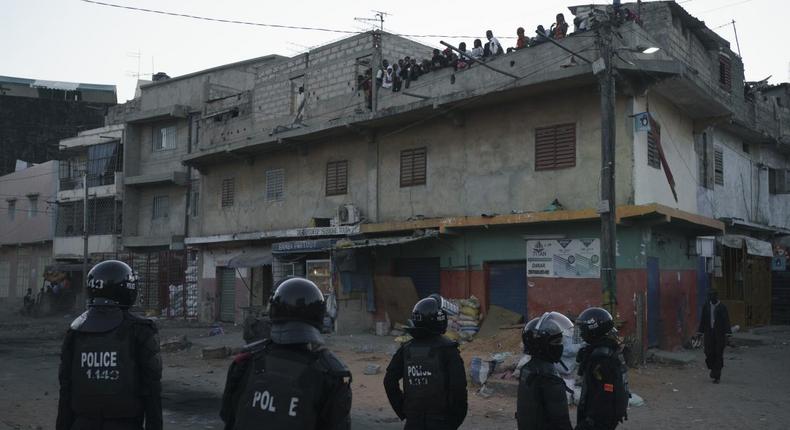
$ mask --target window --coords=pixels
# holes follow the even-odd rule
[[[168,218],[169,214],[169,196],[157,196],[153,198],[153,202],[152,219],[157,219]]]
[[[348,163],[347,159],[342,161],[327,162],[326,179],[326,196],[343,195],[347,193],[348,169]]]
[[[14,221],[15,217],[16,207],[16,199],[10,199],[6,201],[7,203],[8,217],[10,221]]]
[[[38,214],[38,195],[29,195],[28,197],[29,203],[28,214],[28,218],[33,218],[37,216]]]
[[[234,205],[235,193],[235,178],[226,178],[222,180],[221,193],[221,207],[231,207]]]
[[[724,186],[723,157],[723,153],[721,149],[714,149],[714,178],[715,184]]]
[[[154,126],[153,146],[154,151],[160,151],[172,149],[176,147],[177,130],[175,125],[169,125],[171,126],[155,127]]]
[[[786,194],[790,193],[790,176],[786,169],[779,169],[769,168],[769,190],[770,194]]]
[[[719,54],[719,87],[731,93],[731,60],[728,55],[721,53],[723,54]]]
[[[120,234],[122,223],[122,202],[117,200],[113,197],[93,198],[88,200],[88,234],[97,235]],[[66,237],[81,236],[83,232],[83,200],[68,202],[60,202],[57,206],[57,219],[55,233],[55,237]]]
[[[703,132],[698,139],[699,145],[699,173],[700,183],[704,188],[711,189],[713,188],[712,160],[713,158],[711,152],[712,146],[709,141],[707,132]]]
[[[273,201],[281,201],[284,197],[284,169],[276,169],[272,170],[265,171],[266,191],[266,196],[265,194],[266,201],[272,202]]]
[[[30,262],[27,256],[19,256],[17,264],[16,281],[16,287],[17,297],[23,297],[26,293],[26,291],[29,286],[30,282]]]
[[[535,170],[548,170],[574,167],[576,160],[575,146],[576,144],[576,128],[575,124],[560,124],[560,125],[538,128],[535,129]]]
[[[427,184],[426,182],[427,149],[424,147],[422,148],[409,149],[401,151],[400,162],[400,187],[407,187]]]
[[[199,200],[200,192],[200,180],[192,180],[190,188],[190,215],[193,217],[197,217],[199,213],[199,208],[200,198]]]
[[[749,154],[750,152],[750,145],[747,143],[742,143],[742,148],[743,152]]]
[[[648,150],[647,152],[648,158],[647,162],[649,166],[660,170],[661,164],[659,150],[660,142],[661,144],[660,125],[650,116],[650,129],[647,135],[647,146]]]

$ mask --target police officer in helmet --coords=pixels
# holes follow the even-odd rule
[[[447,328],[447,315],[439,300],[431,297],[420,300],[414,307],[408,330],[413,339],[403,344],[393,357],[387,368],[384,380],[384,386],[390,403],[394,411],[401,420],[406,420],[404,430],[430,429],[434,430],[457,429],[464,421],[467,411],[467,402],[466,379],[464,364],[459,352],[457,343],[443,336]],[[403,379],[403,389],[398,383]]]
[[[567,387],[556,370],[555,363],[560,362],[563,351],[563,334],[573,328],[573,323],[565,316],[557,312],[548,312],[526,323],[521,334],[525,353],[530,355],[530,361],[522,367],[519,380],[516,417],[519,430],[572,430],[568,409],[568,404],[566,395]]]
[[[582,339],[588,344],[578,352],[579,374],[582,378],[582,391],[577,412],[577,430],[612,430],[621,422],[627,418],[627,409],[629,396],[626,369],[622,355],[621,347],[611,314],[603,308],[592,307],[582,312],[575,323],[579,326]]]
[[[310,280],[293,277],[279,283],[270,301],[271,334],[269,339],[250,344],[234,360],[229,369],[220,414],[227,430],[271,429],[276,430],[306,430],[310,429],[345,430],[350,429],[351,375],[348,369],[337,357],[324,347],[324,340],[320,332],[325,311],[324,297],[319,288]]]
[[[157,328],[152,321],[128,312],[137,299],[137,277],[128,265],[120,261],[111,260],[98,263],[88,274],[87,281],[88,310],[72,322],[63,342],[59,372],[60,392],[56,430],[162,430],[161,393],[161,361]]]

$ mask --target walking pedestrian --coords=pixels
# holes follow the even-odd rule
[[[723,354],[729,336],[731,336],[731,327],[727,307],[719,301],[716,289],[711,289],[708,293],[708,300],[703,306],[698,331],[699,334],[704,336],[704,351],[706,358],[706,363],[707,367],[710,371],[709,376],[713,379],[713,383],[719,384],[721,377],[721,371],[723,367]]]
[[[87,275],[88,310],[73,321],[63,341],[59,373],[60,393],[56,430],[159,430],[163,429],[161,405],[161,362],[158,332],[153,321],[128,312],[137,299],[137,277],[129,266],[120,261],[111,260],[98,263]]]

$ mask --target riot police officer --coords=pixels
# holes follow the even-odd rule
[[[345,365],[333,354],[323,346],[324,340],[320,332],[325,311],[324,295],[313,282],[302,278],[291,278],[280,283],[270,301],[271,338],[250,344],[234,360],[229,369],[220,414],[227,430],[247,430],[263,428],[277,430],[304,430],[311,429],[344,430],[350,429],[351,388],[351,374]]]
[[[521,334],[525,353],[531,356],[530,361],[522,367],[519,380],[516,417],[519,430],[572,430],[568,409],[568,403],[566,395],[567,387],[554,366],[561,360],[563,351],[563,334],[573,328],[573,323],[565,316],[556,312],[548,312],[526,323]]]
[[[627,408],[630,395],[627,382],[626,369],[622,355],[620,343],[617,337],[613,319],[610,313],[602,308],[593,307],[581,312],[576,322],[580,329],[581,337],[588,344],[581,349],[576,359],[579,364],[579,374],[582,378],[582,391],[577,412],[577,430],[612,430],[627,417]]]
[[[56,430],[162,430],[161,393],[161,362],[158,333],[153,321],[134,315],[128,311],[137,298],[137,277],[128,265],[120,261],[111,260],[98,263],[88,274],[87,281],[88,310],[73,321],[64,339],[59,372],[60,393]]]
[[[434,430],[457,429],[464,421],[467,411],[467,402],[466,379],[464,364],[459,352],[457,343],[443,336],[447,328],[447,315],[436,298],[427,298],[419,301],[413,309],[408,332],[414,338],[403,344],[395,354],[387,368],[384,380],[384,386],[390,403],[394,411],[401,420],[406,420],[404,430],[430,429]],[[398,386],[401,379],[403,380],[403,390]]]

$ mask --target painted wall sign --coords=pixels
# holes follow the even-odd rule
[[[580,239],[536,240],[527,240],[527,277],[535,277],[580,278],[600,278],[600,241],[596,238]]]

